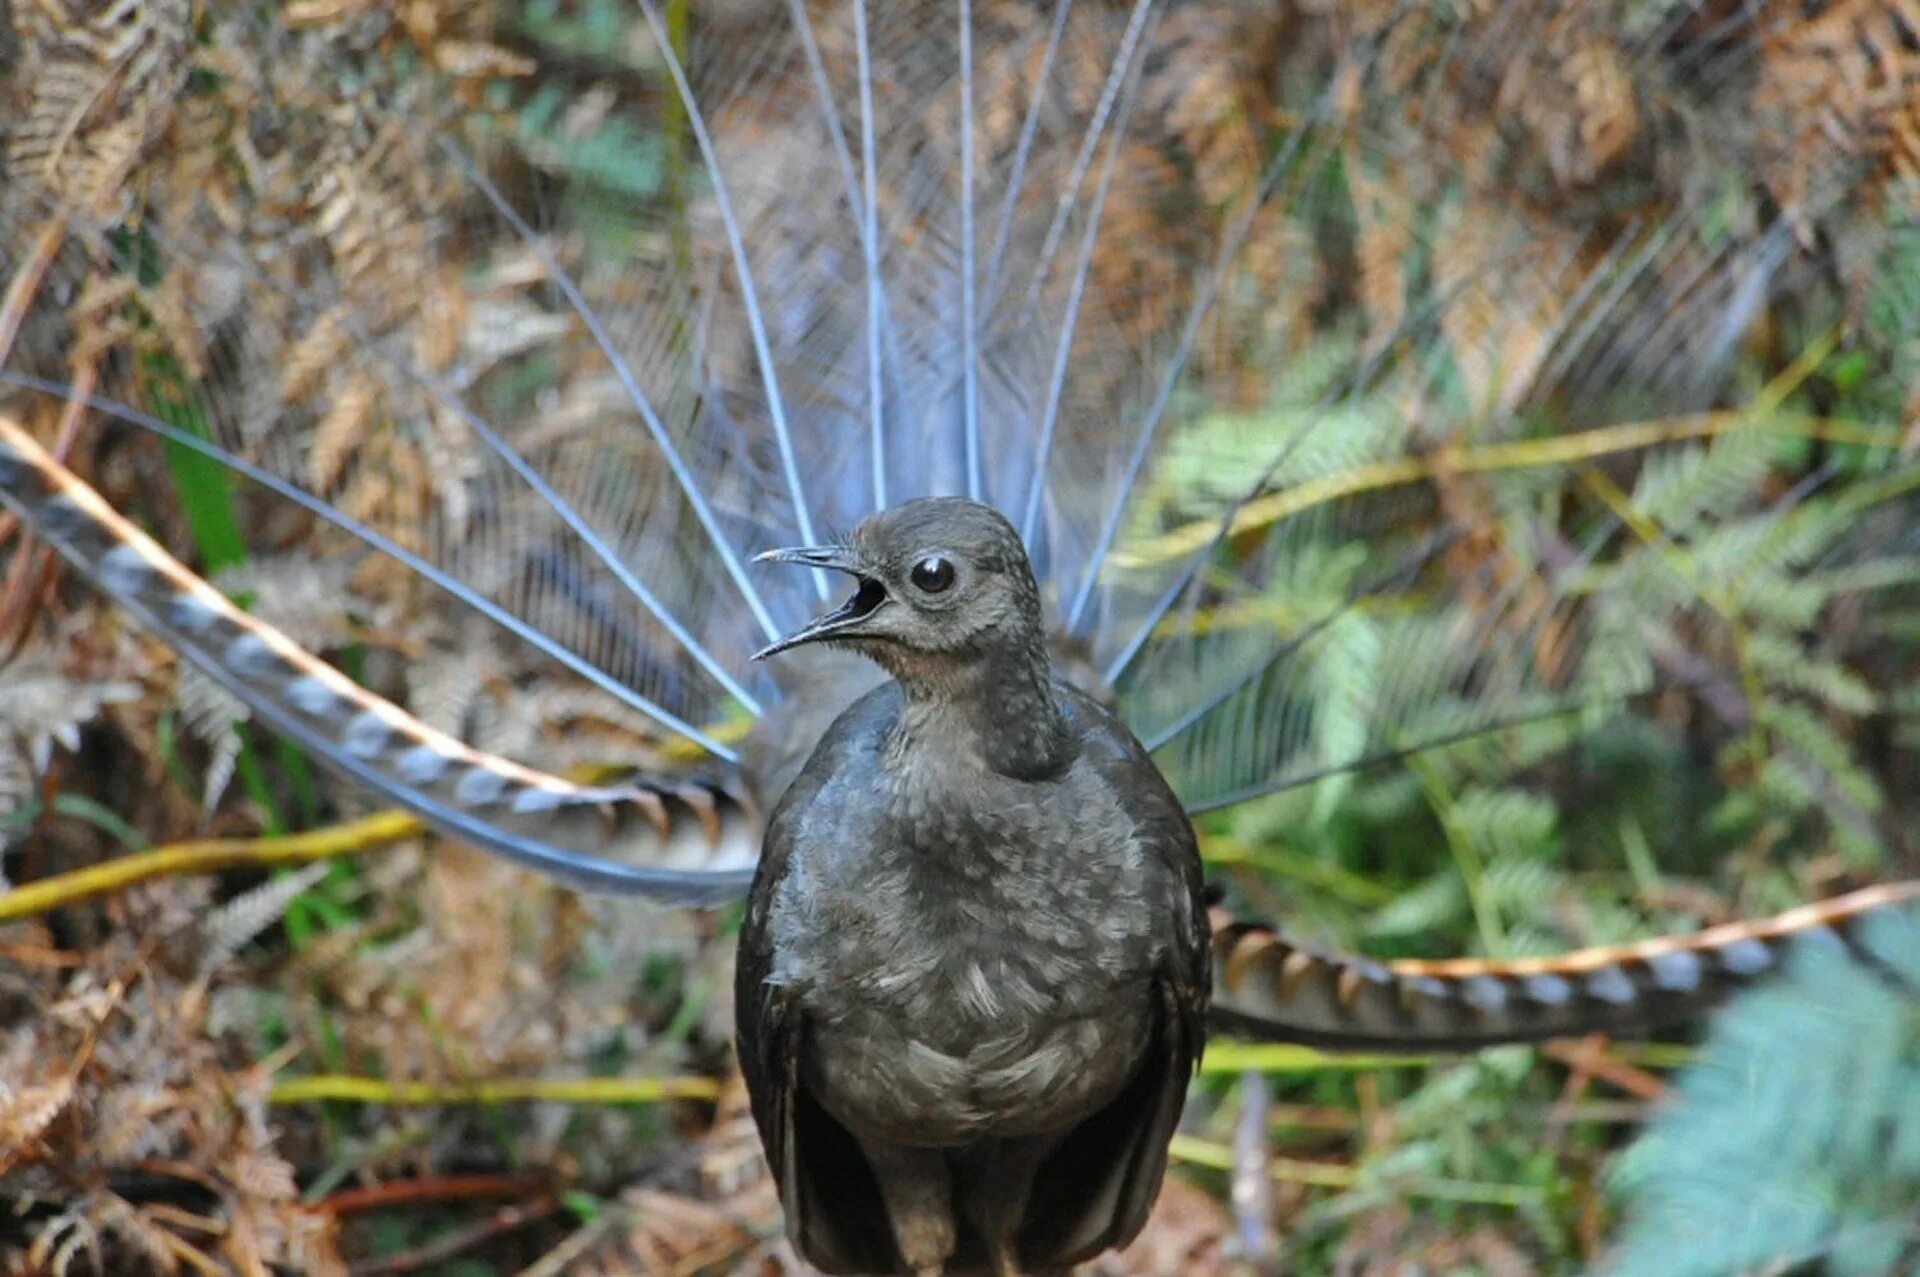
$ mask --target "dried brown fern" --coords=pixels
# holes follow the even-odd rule
[[[266,1074],[236,1066],[205,1031],[206,986],[182,977],[158,949],[117,938],[97,948],[78,969],[44,968],[30,995],[38,1003],[32,1015],[17,1021],[0,1056],[0,1194],[20,1211],[0,1226],[0,1267],[75,1273],[259,1272],[266,1263],[319,1274],[344,1273],[327,1222],[300,1205],[292,1169],[280,1155],[266,1113]]]

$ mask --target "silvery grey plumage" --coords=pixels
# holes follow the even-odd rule
[[[837,717],[772,813],[742,935],[736,991],[741,1061],[796,1246],[808,1260],[832,1273],[1030,1272],[1062,1267],[1132,1239],[1155,1198],[1183,1095],[1204,1043],[1210,949],[1195,836],[1179,803],[1136,739],[1108,709],[1053,675],[1034,575],[1014,528],[990,507],[956,498],[919,500],[865,520],[843,545],[775,555],[851,574],[859,585],[850,599],[768,651],[823,641],[850,648],[891,675]]]

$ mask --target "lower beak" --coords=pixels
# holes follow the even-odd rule
[[[755,556],[755,563],[770,562],[792,563],[838,571],[854,576],[860,587],[846,601],[797,630],[756,652],[751,659],[758,661],[783,651],[811,642],[855,635],[858,626],[887,602],[885,590],[878,580],[862,572],[852,551],[841,546],[777,548]]]

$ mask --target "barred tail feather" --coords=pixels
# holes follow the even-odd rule
[[[121,606],[318,761],[405,806],[439,829],[571,886],[680,904],[708,904],[743,893],[758,853],[759,815],[737,785],[703,778],[654,780],[614,787],[585,787],[472,748],[356,684],[198,578],[51,456],[16,421],[0,416],[0,500]]]
[[[1592,1033],[1635,1034],[1700,1016],[1743,986],[1778,969],[1784,948],[1801,942],[1850,945],[1850,930],[1868,914],[1920,904],[1920,880],[1877,885],[1765,918],[1631,944],[1587,949],[1538,960],[1375,960],[1323,953],[1287,942],[1268,926],[1241,922],[1217,911],[1214,918],[1215,1017],[1228,1031],[1252,1037],[1337,1048],[1379,1051],[1450,1050]]]

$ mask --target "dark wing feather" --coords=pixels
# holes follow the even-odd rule
[[[772,891],[785,870],[788,846],[770,834],[753,883],[737,949],[735,979],[738,1062],[747,1084],[753,1115],[762,1137],[765,1154],[785,1202],[792,1179],[792,1107],[795,1088],[794,1063],[798,1057],[798,1023],[790,1000],[771,983],[773,951],[765,920]]]
[[[737,970],[739,1061],[748,1086],[752,1110],[783,1206],[789,1237],[811,1264],[827,1273],[869,1273],[893,1270],[899,1263],[883,1201],[869,1165],[851,1136],[821,1110],[801,1085],[799,1073],[807,1027],[792,997],[768,981],[770,949],[762,936],[750,945],[744,929]]]
[[[1206,1028],[1205,991],[1192,989],[1185,974],[1169,973],[1155,985],[1158,1004],[1152,1035],[1136,1077],[1116,1099],[1075,1129],[1043,1165],[1035,1181],[1019,1243],[1023,1264],[1029,1271],[1047,1271],[1081,1262],[1107,1249],[1127,1244],[1144,1226],[1164,1177],[1170,1146],[1200,1054]]]
[[[1124,797],[1142,843],[1160,855],[1185,897],[1176,902],[1164,964],[1154,984],[1155,1013],[1136,1076],[1116,1099],[1073,1131],[1045,1163],[1036,1179],[1019,1245],[1024,1265],[1035,1272],[1073,1264],[1130,1240],[1145,1223],[1165,1173],[1169,1146],[1206,1041],[1212,954],[1203,894],[1203,871],[1194,832],[1178,800],[1149,760],[1144,748],[1112,714],[1078,692],[1063,693],[1073,716],[1095,718],[1102,726],[1083,734],[1095,766]]]
[[[1069,718],[1090,753],[1090,762],[1124,803],[1135,822],[1136,838],[1158,855],[1185,895],[1170,943],[1169,964],[1165,976],[1183,1003],[1197,1005],[1204,1015],[1211,970],[1210,930],[1204,899],[1204,872],[1194,828],[1179,799],[1139,739],[1115,713],[1078,688],[1062,683],[1056,685]],[[1198,1063],[1198,1042],[1194,1043],[1194,1061]]]
[[[900,1262],[877,1183],[855,1140],[811,1099],[799,1079],[807,1028],[792,990],[774,980],[774,951],[768,916],[773,898],[790,867],[794,838],[793,813],[802,809],[834,771],[836,744],[848,735],[830,733],[819,748],[818,765],[805,768],[777,804],[770,818],[739,939],[735,983],[738,1058],[752,1100],[752,1110],[785,1211],[789,1236],[807,1261],[829,1274],[895,1271]]]

